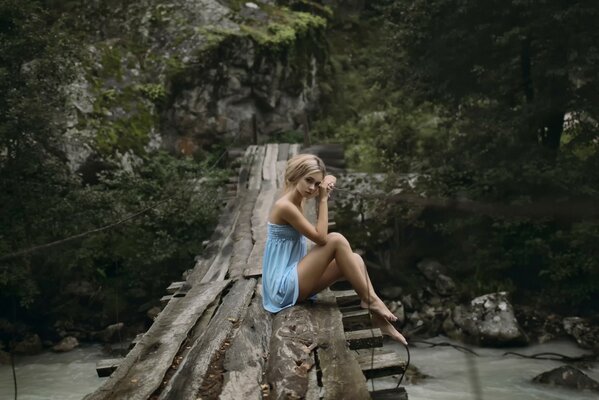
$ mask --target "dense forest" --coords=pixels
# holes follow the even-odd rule
[[[290,63],[304,62],[306,51],[317,55],[319,100],[310,111],[313,141],[344,143],[348,162],[354,170],[385,173],[385,196],[363,197],[365,207],[378,211],[353,231],[353,241],[366,244],[367,255],[405,286],[415,285],[409,274],[419,260],[432,256],[448,266],[465,298],[498,290],[508,290],[519,301],[542,307],[555,307],[565,313],[594,313],[599,300],[599,231],[597,201],[599,189],[599,34],[596,28],[599,6],[595,1],[545,1],[382,0],[367,2],[359,13],[339,17],[344,2],[283,1],[277,25],[264,32],[245,24],[246,39],[265,49],[261,57],[285,58]],[[168,16],[174,2],[140,1],[135,6],[119,0],[73,1],[0,0],[0,334],[3,340],[34,330],[53,340],[61,326],[85,325],[90,332],[148,310],[164,290],[164,285],[191,266],[218,219],[228,167],[220,156],[225,149],[247,143],[217,132],[185,154],[153,142],[153,135],[171,122],[176,96],[190,80],[182,71],[203,64],[154,55],[169,39],[155,33],[171,27]],[[221,62],[231,54],[231,46],[223,30],[212,30],[200,55]],[[74,132],[93,132],[83,164],[70,155]],[[261,137],[261,141],[299,139],[299,128]],[[356,223],[355,208],[347,204],[338,215],[344,225]],[[288,41],[284,24],[290,25],[302,40]],[[135,17],[134,10],[149,7],[144,17]],[[221,1],[232,9],[240,9],[237,1]],[[451,199],[438,206],[424,199]],[[112,223],[112,228],[76,237]],[[172,41],[185,48],[187,38]],[[36,246],[69,239],[48,247]],[[93,94],[81,96],[81,87]]]

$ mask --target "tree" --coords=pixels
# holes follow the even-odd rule
[[[513,0],[509,1],[443,0],[414,0],[393,2],[386,7],[386,15],[392,27],[389,32],[395,61],[391,66],[395,80],[421,98],[444,103],[451,110],[472,119],[493,119],[495,123],[509,123],[520,136],[518,140],[539,142],[553,153],[559,149],[562,138],[565,115],[569,114],[575,119],[581,120],[589,118],[599,122],[599,80],[595,79],[599,66],[599,32],[596,28],[596,22],[599,17],[599,4],[591,0],[568,1],[558,0]]]

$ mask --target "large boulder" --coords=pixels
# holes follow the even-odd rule
[[[33,355],[40,353],[42,351],[43,347],[40,337],[36,334],[32,334],[16,344],[13,351],[18,354]]]
[[[574,389],[596,391],[594,392],[599,392],[599,382],[595,381],[579,370],[570,366],[563,366],[543,373],[533,378],[533,382],[565,387]]]
[[[66,352],[70,351],[79,346],[79,342],[76,337],[68,336],[64,338],[60,341],[60,342],[52,347],[53,352]]]
[[[585,319],[578,317],[568,317],[563,319],[563,325],[564,331],[575,339],[580,347],[593,350],[595,353],[599,353],[599,327],[593,326]]]
[[[444,327],[454,326],[455,331],[450,335],[478,345],[496,347],[527,344],[528,340],[518,323],[512,306],[508,300],[506,292],[497,292],[474,298],[468,306],[456,306],[452,311],[452,324],[446,321]]]

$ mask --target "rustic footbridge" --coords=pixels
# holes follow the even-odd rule
[[[295,306],[273,316],[262,308],[261,283],[261,262],[266,236],[267,215],[283,184],[283,172],[288,158],[301,150],[298,144],[269,144],[248,147],[240,158],[238,178],[230,184],[232,191],[214,235],[184,281],[171,284],[162,300],[164,307],[148,331],[136,339],[134,346],[124,358],[111,361],[98,369],[99,374],[111,374],[109,379],[85,400],[126,399],[229,399],[234,400],[267,399],[408,399],[403,388],[368,392],[367,378],[403,373],[405,364],[395,353],[384,349],[381,331],[370,326],[368,312],[360,308],[358,296],[351,290],[326,290],[318,295],[315,301]]]

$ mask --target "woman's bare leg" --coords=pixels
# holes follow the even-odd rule
[[[304,257],[298,265],[299,292],[299,300],[304,300],[334,276],[334,272],[325,273],[331,261],[335,260],[335,264],[354,288],[362,301],[362,307],[373,311],[389,321],[394,321],[398,318],[391,313],[374,291],[367,274],[362,259],[352,251],[348,242],[340,233],[330,233],[327,242],[324,246],[317,246]]]

